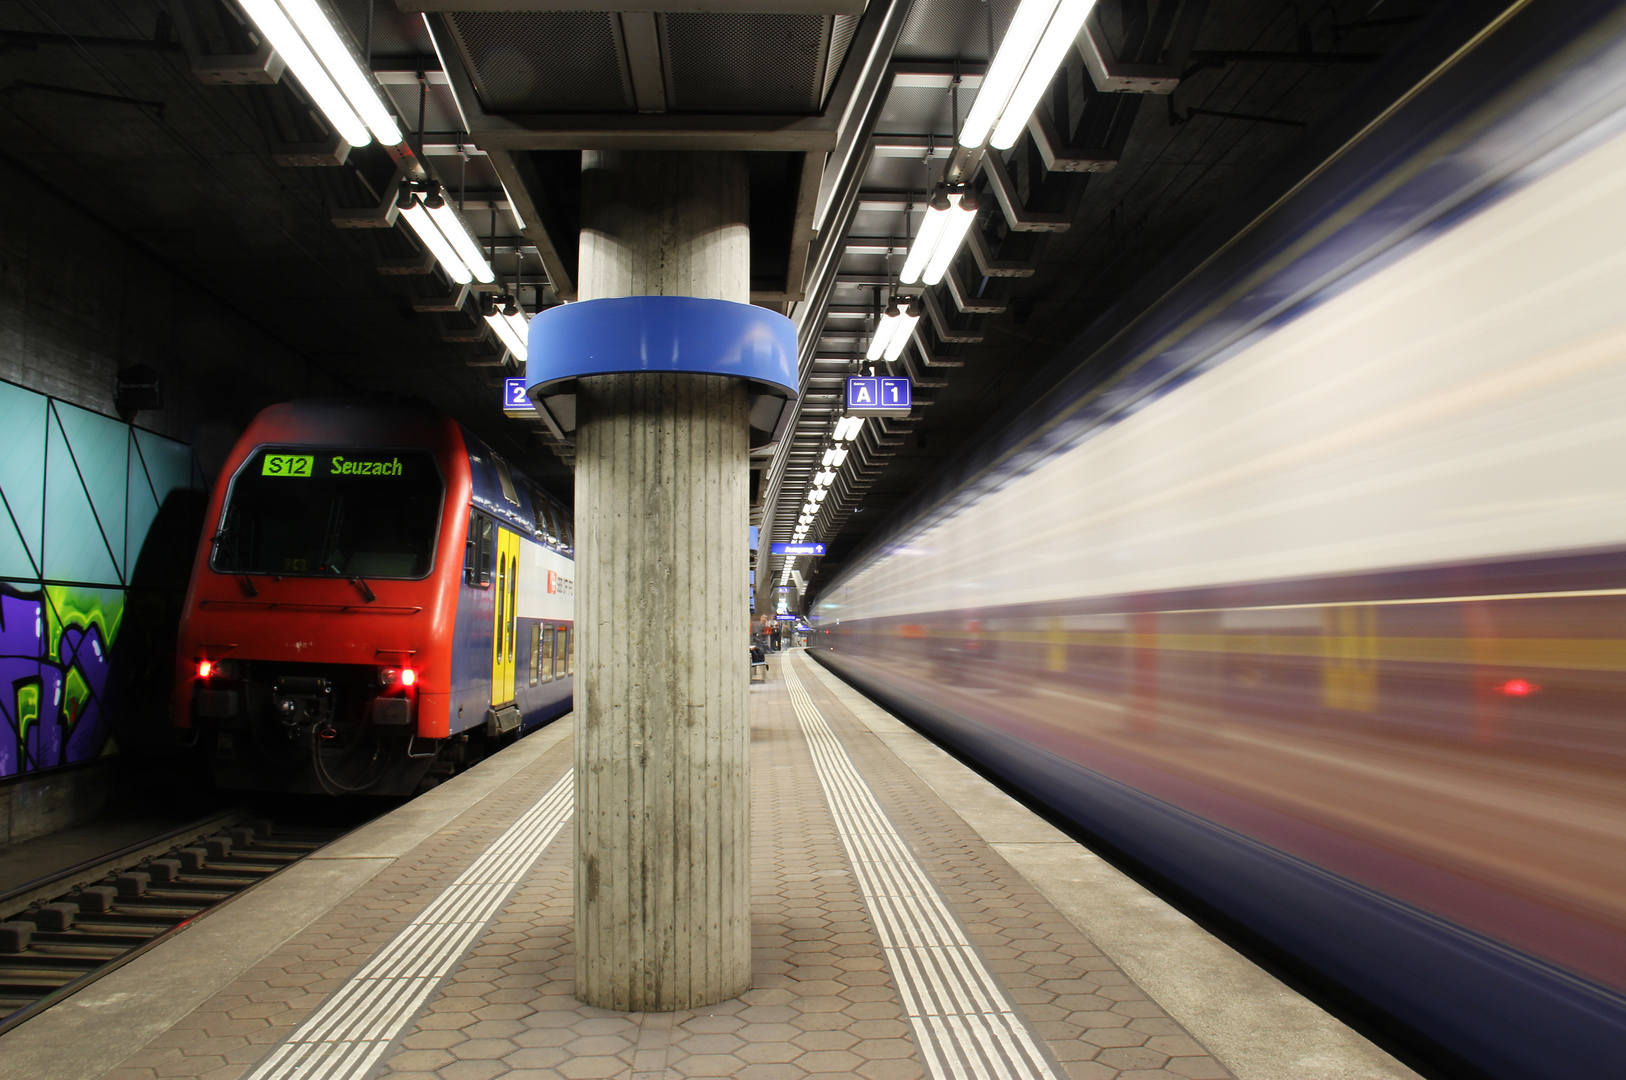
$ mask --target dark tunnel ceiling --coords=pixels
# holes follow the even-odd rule
[[[439,404],[560,495],[570,498],[570,471],[540,427],[499,412],[502,351],[484,336],[471,299],[452,312],[439,275],[398,272],[424,262],[405,228],[336,228],[346,214],[364,214],[389,182],[396,163],[377,145],[350,151],[343,165],[318,164],[327,135],[290,85],[214,85],[199,79],[177,31],[176,10],[216,54],[252,49],[228,0],[21,0],[0,6],[0,123],[8,159],[234,306],[347,390],[414,394]],[[1293,148],[1444,3],[1433,0],[1211,0],[1173,95],[1090,94],[1076,58],[1051,98],[1079,143],[1116,150],[1112,171],[1064,174],[1033,166],[1030,139],[1019,141],[1012,174],[1030,209],[1062,212],[1067,231],[1000,235],[999,209],[984,214],[1006,257],[1032,263],[1031,277],[990,279],[979,290],[1003,312],[949,316],[952,334],[981,341],[939,342],[938,358],[956,365],[929,369],[915,414],[878,448],[869,482],[827,535],[826,574],[1038,371],[1216,211],[1273,177]],[[477,208],[464,211],[482,241],[496,233],[498,274],[520,274],[529,306],[554,301],[543,246],[556,243],[554,275],[574,269],[570,146],[510,154],[537,217],[519,244],[491,158],[458,155],[460,117],[421,16],[382,0],[340,0],[330,5],[371,48],[372,64],[407,129],[424,128],[422,161]],[[903,203],[934,181],[953,131],[949,94],[928,79],[893,84],[879,118],[850,236],[904,237]],[[766,143],[755,171],[753,299],[790,313],[809,248],[793,225],[802,152]],[[891,56],[910,71],[978,71],[1014,0],[915,0]],[[720,114],[752,111],[727,50],[672,18],[662,39],[673,113]],[[780,47],[788,75],[773,91],[778,112],[816,113],[819,83],[829,96],[857,17],[837,14]],[[857,351],[884,256],[858,247],[842,257],[826,317],[800,320],[824,329],[818,357]],[[1157,60],[1169,28],[1154,1],[1101,0],[1101,17],[1125,59]],[[763,468],[781,505],[799,504],[809,472],[793,453]],[[822,428],[817,399],[807,398],[797,432],[810,443]],[[601,118],[604,131],[646,120],[611,100]],[[788,521],[772,502],[762,509],[777,539],[789,539]],[[216,378],[240,382],[248,376],[223,356]],[[842,374],[842,364],[824,363],[815,376]]]

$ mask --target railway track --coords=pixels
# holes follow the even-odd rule
[[[353,826],[278,825],[240,810],[211,816],[25,884],[0,895],[0,1034],[22,1023],[175,934],[206,913],[226,903],[349,831]]]

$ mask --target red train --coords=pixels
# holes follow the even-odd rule
[[[187,742],[203,741],[218,783],[231,788],[324,793],[409,794],[477,760],[490,749],[569,710],[573,683],[573,551],[570,513],[449,417],[427,406],[315,399],[272,406],[257,416],[235,446],[214,489],[188,590],[180,629],[173,719]]]

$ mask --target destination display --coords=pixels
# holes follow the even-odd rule
[[[232,479],[223,518],[213,538],[212,568],[222,573],[410,579],[422,577],[432,569],[445,489],[433,455],[428,450],[333,447],[270,447],[259,450]]]
[[[357,476],[400,477],[404,475],[404,465],[399,455],[383,458],[358,459],[341,455],[323,455],[278,453],[264,452],[260,475],[271,477],[298,478]]]

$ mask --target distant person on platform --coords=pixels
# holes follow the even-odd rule
[[[773,649],[776,653],[781,650],[782,638],[780,627],[776,624],[772,631],[772,639]]]

